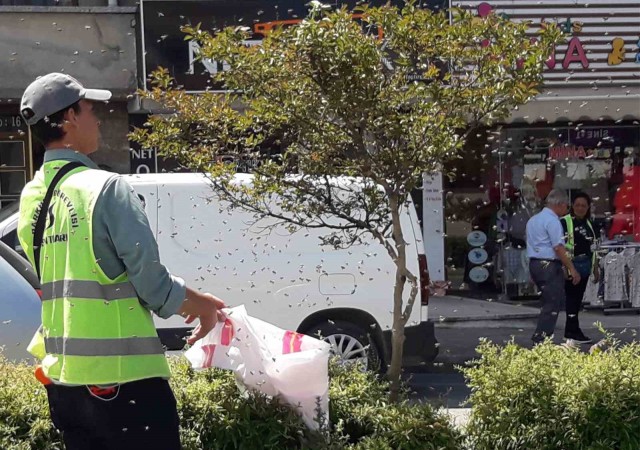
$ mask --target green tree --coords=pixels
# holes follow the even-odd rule
[[[174,158],[187,167],[208,174],[216,194],[233,205],[252,211],[259,217],[269,216],[292,228],[327,228],[324,243],[338,247],[355,244],[367,232],[383,245],[396,266],[393,300],[392,359],[387,373],[391,383],[391,399],[397,399],[405,328],[419,290],[418,274],[408,271],[405,234],[399,222],[411,190],[420,187],[422,173],[436,171],[444,161],[457,156],[471,130],[506,117],[515,106],[525,103],[538,93],[543,65],[561,36],[556,26],[545,26],[533,41],[527,33],[528,24],[516,24],[492,14],[482,20],[463,10],[435,13],[410,1],[400,7],[360,8],[357,21],[346,9],[336,11],[312,1],[308,17],[295,27],[272,31],[258,47],[243,44],[249,35],[247,28],[227,28],[213,36],[198,26],[185,28],[186,38],[198,41],[201,58],[227,62],[228,70],[216,76],[228,91],[188,95],[162,68],[152,75],[152,90],[140,94],[162,104],[175,113],[151,116],[147,129],[137,129],[131,137],[147,148],[157,148],[160,154]],[[234,183],[235,165],[224,163],[229,156],[236,161],[255,161],[253,184]],[[276,143],[285,150],[276,156],[264,150],[266,143]],[[410,290],[407,302],[402,299],[406,288]]]

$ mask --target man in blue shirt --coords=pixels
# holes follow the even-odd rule
[[[531,339],[536,343],[541,343],[545,338],[553,336],[559,312],[565,304],[565,297],[563,265],[566,269],[573,284],[579,283],[580,277],[565,249],[564,232],[559,218],[567,214],[569,202],[567,195],[562,190],[554,189],[547,196],[545,208],[529,220],[526,227],[527,243],[527,255],[530,261],[529,265],[531,276],[541,292],[542,306],[536,330]]]

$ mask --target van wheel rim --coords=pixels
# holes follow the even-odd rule
[[[359,341],[355,338],[351,336],[343,334],[334,334],[324,339],[331,345],[331,351],[333,355],[337,356],[340,364],[343,365],[358,363],[362,364],[362,368],[366,369],[368,364],[368,359],[367,348]]]

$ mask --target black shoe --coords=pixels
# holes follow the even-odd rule
[[[582,331],[575,333],[569,333],[565,334],[565,339],[568,340],[574,341],[575,343],[584,344],[592,343],[594,341],[588,337],[584,335]]]

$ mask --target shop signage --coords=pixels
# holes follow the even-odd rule
[[[595,127],[573,128],[569,130],[569,138],[571,143],[587,147],[610,148],[623,145],[634,145],[638,142],[639,128],[632,126],[611,126],[609,127]]]
[[[251,35],[249,39],[245,41],[245,45],[259,45],[265,34],[276,26],[294,26],[307,16],[309,2],[296,0],[277,0],[266,2],[259,0],[226,0],[212,1],[204,0],[196,1],[144,0],[140,5],[143,40],[144,70],[146,76],[159,67],[167,68],[179,85],[189,92],[201,92],[207,90],[220,90],[224,87],[214,82],[211,76],[223,71],[228,67],[224,61],[212,61],[199,58],[199,48],[196,43],[185,41],[185,34],[179,29],[185,25],[194,25],[201,24],[201,29],[208,31],[216,31],[228,26],[243,26],[249,28]],[[436,8],[444,8],[447,0],[421,0],[420,5]],[[331,2],[331,6],[337,7],[344,6],[352,10],[357,4],[357,0],[345,0],[337,2]],[[375,0],[367,2],[373,6],[386,4],[387,0]],[[401,5],[403,1],[395,0],[390,3]]]
[[[0,116],[0,132],[11,132],[26,131],[26,124],[20,115],[7,115],[5,116]]]
[[[581,145],[568,144],[564,145],[557,145],[549,148],[549,158],[554,160],[575,159],[579,159],[594,158],[598,159],[603,158],[608,158],[612,155],[609,149],[586,149]]]
[[[140,174],[157,172],[157,164],[156,149],[150,149],[130,148],[130,167],[131,173]]]
[[[129,141],[130,147],[129,151],[130,161],[130,173],[135,174],[154,173],[159,171],[157,153],[156,149],[145,149],[141,148],[140,144],[134,141]],[[133,114],[129,116],[129,123],[131,132],[135,128],[146,128],[146,116],[139,114]]]
[[[568,130],[569,143],[557,143],[549,147],[549,158],[554,160],[575,159],[609,159],[614,152],[619,152],[628,147],[634,148],[639,139],[638,136],[640,132],[637,127],[625,126],[613,127],[596,127],[572,128]]]
[[[423,238],[425,250],[429,266],[430,277],[433,282],[445,280],[445,274],[444,263],[445,259],[444,242],[444,222],[443,183],[442,172],[423,175],[422,199],[423,203],[422,209],[423,213]]]
[[[640,84],[640,9],[636,0],[557,0],[552,2],[527,0],[518,1],[506,0],[479,1],[475,0],[450,0],[451,6],[469,9],[475,12],[480,20],[490,14],[499,14],[511,20],[531,22],[531,38],[535,40],[535,34],[550,23],[556,23],[567,36],[566,42],[556,48],[554,53],[546,63],[544,78],[547,86],[566,86],[592,84],[598,81],[609,86],[618,85]]]

